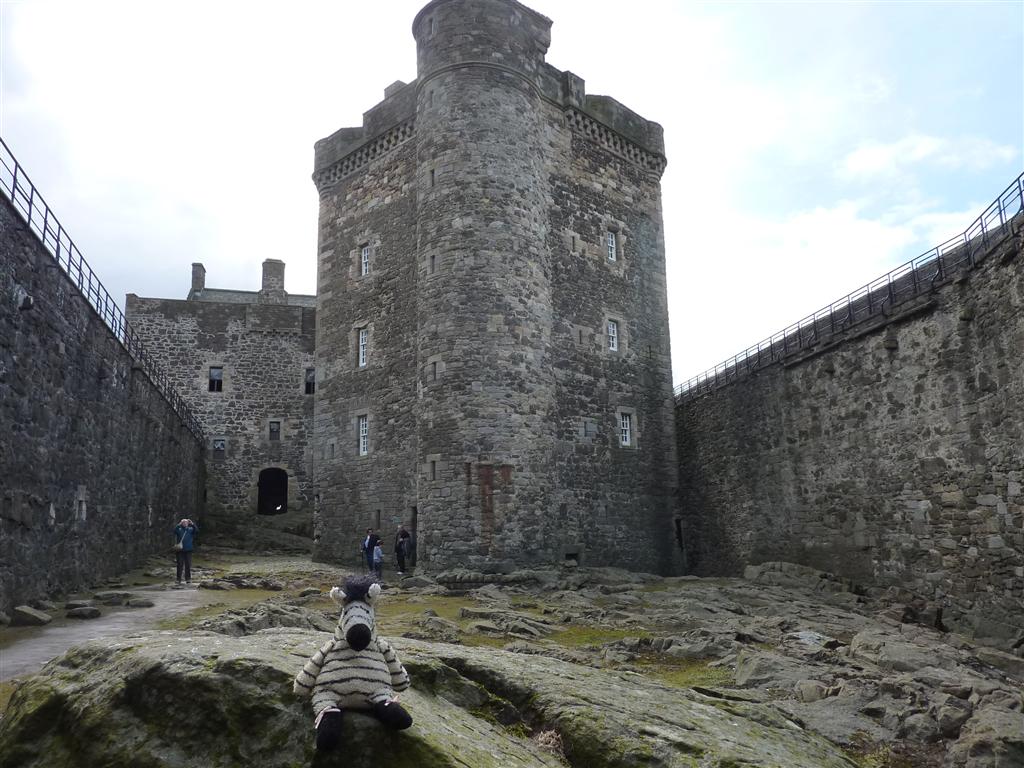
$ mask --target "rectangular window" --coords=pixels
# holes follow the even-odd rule
[[[274,441],[279,441],[281,437],[281,425],[280,421],[269,421],[269,440]]]
[[[622,446],[632,446],[632,415],[627,413],[622,413],[620,416],[620,442]]]
[[[608,232],[606,241],[607,243],[607,258],[609,262],[613,262],[617,261],[617,234],[614,232]]]
[[[367,365],[368,345],[368,328],[360,328],[358,331],[358,367],[364,367]]]
[[[223,367],[209,367],[209,392],[221,392],[223,387]]]
[[[329,445],[329,456],[332,460],[335,456],[335,445],[332,441]]]
[[[360,415],[358,418],[358,445],[359,455],[363,456],[368,455],[368,449],[369,445],[368,440],[368,415]]]
[[[430,465],[430,478],[432,481],[437,479],[436,476],[436,461],[431,460]]]
[[[315,368],[307,368],[305,371],[305,395],[311,395],[315,393]]]
[[[438,365],[436,361],[435,361],[431,363],[432,368],[431,372],[432,380],[437,381]]]
[[[436,182],[436,178],[435,169],[430,169],[430,187],[434,187]]]
[[[360,267],[360,276],[367,276],[370,272],[370,258],[371,250],[369,244],[364,244],[361,246]]]
[[[618,323],[612,319],[607,322],[607,327],[608,349],[611,351],[617,351],[619,347],[618,328]]]
[[[214,458],[223,458],[226,452],[226,439],[222,438],[214,438],[212,441],[212,447]]]
[[[429,270],[432,275],[436,270],[436,255],[431,253],[430,258],[430,262]]]

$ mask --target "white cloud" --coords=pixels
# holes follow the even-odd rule
[[[840,177],[850,180],[875,180],[879,177],[892,176],[912,166],[927,165],[948,169],[982,170],[1014,159],[1019,151],[1013,146],[998,144],[984,137],[963,137],[952,139],[922,134],[911,134],[894,142],[863,144],[845,157],[840,168]]]

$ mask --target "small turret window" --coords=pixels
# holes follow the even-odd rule
[[[618,242],[617,233],[613,232],[608,232],[606,236],[607,252],[607,260],[610,262],[616,262],[617,258]]]
[[[436,31],[436,23],[434,18],[430,17],[427,24],[428,30],[428,36],[433,37]]]

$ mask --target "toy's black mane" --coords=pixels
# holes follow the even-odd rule
[[[369,588],[376,581],[373,576],[349,577],[344,583],[343,588],[346,603],[356,600],[366,601]]]

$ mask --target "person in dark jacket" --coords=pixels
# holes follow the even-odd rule
[[[402,523],[399,527],[395,537],[394,550],[398,564],[398,574],[403,574],[406,570],[406,559],[410,553],[411,547],[411,536]]]
[[[198,533],[198,528],[192,520],[187,518],[183,518],[174,529],[176,564],[176,583],[181,585],[183,574],[185,583],[191,583],[191,561],[196,537]]]
[[[376,544],[380,541],[380,537],[372,528],[368,528],[361,546],[367,565],[367,570],[372,573],[375,572],[373,554]]]

